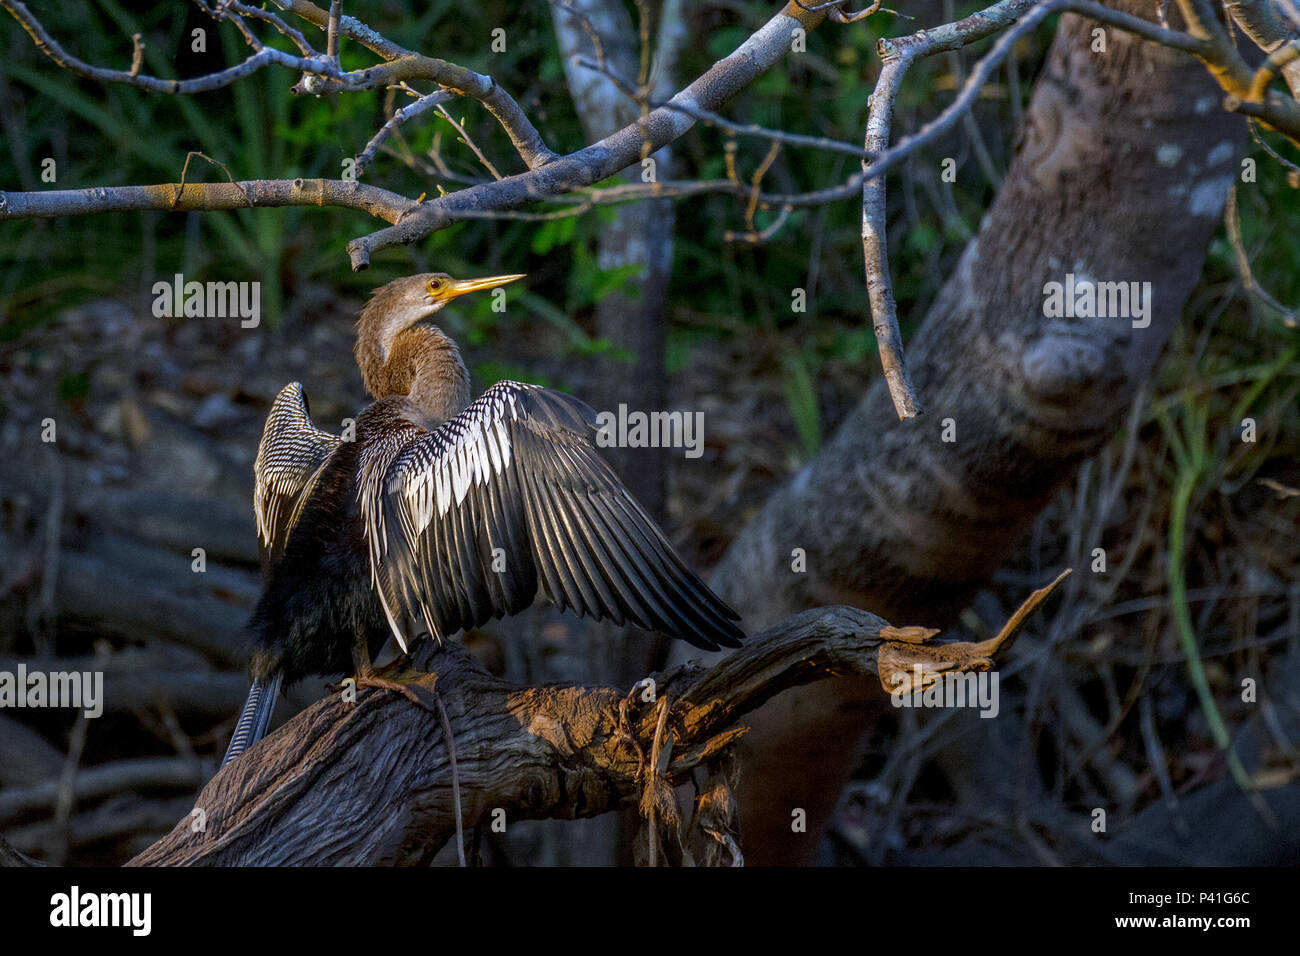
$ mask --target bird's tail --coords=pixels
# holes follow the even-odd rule
[[[255,677],[222,763],[222,767],[256,743],[266,734],[279,694],[283,674],[277,672],[265,680]]]

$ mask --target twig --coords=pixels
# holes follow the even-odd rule
[[[401,124],[453,98],[454,94],[447,90],[437,90],[396,111],[383,125],[355,158],[355,170],[357,177],[361,176],[374,158],[379,148],[398,128]]]
[[[787,222],[793,209],[791,205],[784,205],[778,211],[777,215],[769,225],[761,230],[752,230],[738,233],[730,230],[724,231],[723,240],[729,242],[746,242],[757,245],[767,241],[773,237]]]
[[[1248,126],[1252,139],[1276,161],[1289,171],[1292,177],[1291,182],[1293,188],[1299,185],[1294,177],[1300,174],[1300,166],[1288,160],[1275,150],[1259,134],[1258,121],[1253,118],[1248,118]]]
[[[1254,277],[1242,236],[1236,185],[1228,193],[1225,211],[1225,225],[1244,288],[1262,303],[1280,314],[1282,323],[1290,328],[1297,328],[1297,310],[1287,308],[1260,286]]]
[[[227,176],[228,182],[238,187],[229,169],[225,163],[213,159],[201,151],[189,151],[186,156],[179,183],[176,188],[175,198],[173,202],[173,208],[184,190],[189,166],[192,159],[196,156],[203,159],[212,165],[218,166]],[[248,197],[247,191],[241,188],[249,207],[253,207],[253,202]]]
[[[144,52],[145,46],[141,34],[137,33],[132,36],[133,51],[131,64],[129,72],[129,76],[138,76],[143,65]]]
[[[311,58],[319,55],[315,49],[310,45],[302,33],[284,22],[282,18],[270,12],[257,7],[247,5],[237,0],[229,0],[229,7],[244,17],[263,21],[269,23],[279,32],[293,43],[305,57]]]
[[[680,112],[708,126],[714,127],[736,135],[754,136],[781,143],[843,153],[860,158],[865,157],[862,148],[850,143],[823,137],[791,133],[754,124],[746,124],[732,121],[714,111],[703,109],[689,102],[678,102],[671,99],[647,100],[649,106]],[[632,100],[638,100],[637,90],[605,63],[578,56],[577,62],[586,68],[599,72],[611,81],[619,91]]]
[[[885,175],[879,173],[868,179],[864,178],[862,189],[862,241],[866,287],[881,364],[895,410],[900,420],[907,420],[921,414],[921,408],[904,356],[888,258],[886,227]],[[885,60],[875,88],[870,98],[864,146],[865,153],[878,155],[888,148],[895,95],[904,74],[912,61],[913,54],[905,53]],[[861,166],[865,178],[875,164],[864,159]]]
[[[499,181],[503,178],[497,169],[490,161],[465,130],[461,123],[457,122],[440,102],[435,107],[442,116],[456,131],[460,137],[460,141],[471,149],[480,162],[495,180]]]
[[[745,219],[750,228],[754,229],[754,214],[758,204],[762,180],[774,162],[780,150],[780,143],[772,142],[767,154],[757,168],[751,180],[752,188],[745,212]]]

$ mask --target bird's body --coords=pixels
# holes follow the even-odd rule
[[[253,687],[227,754],[226,762],[264,735],[281,683],[363,667],[391,637],[405,650],[426,633],[439,640],[531,606],[541,590],[554,604],[600,620],[628,622],[711,649],[740,645],[738,617],[692,573],[592,446],[596,415],[583,402],[557,391],[517,382],[498,383],[471,404],[468,374],[453,342],[435,327],[420,322],[456,295],[518,278],[461,281],[436,273],[402,279],[377,290],[358,322],[356,358],[375,402],[357,417],[353,440],[344,441],[313,426],[300,384],[286,385],[271,408],[256,462],[255,510],[264,559],[265,588],[251,619]]]
[[[355,472],[359,449],[355,442],[340,443],[321,468],[312,492],[304,501],[281,559],[267,569],[265,586],[249,624],[255,643],[250,669],[254,677],[266,679],[278,669],[290,684],[309,674],[345,673],[352,667],[354,639],[361,633],[375,655],[389,633],[383,612],[369,584],[370,573],[355,486]]]

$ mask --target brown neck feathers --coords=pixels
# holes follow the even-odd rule
[[[387,360],[379,364],[377,351],[359,339],[356,351],[367,390],[377,399],[392,395],[406,395],[427,414],[440,420],[451,419],[468,405],[470,397],[469,375],[455,343],[438,328],[420,323],[398,333],[388,349]]]

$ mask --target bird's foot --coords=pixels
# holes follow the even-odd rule
[[[437,675],[411,669],[403,658],[379,669],[367,669],[356,674],[356,687],[370,687],[384,689],[404,696],[413,703],[431,712],[436,712],[436,702],[432,688],[436,683]]]

